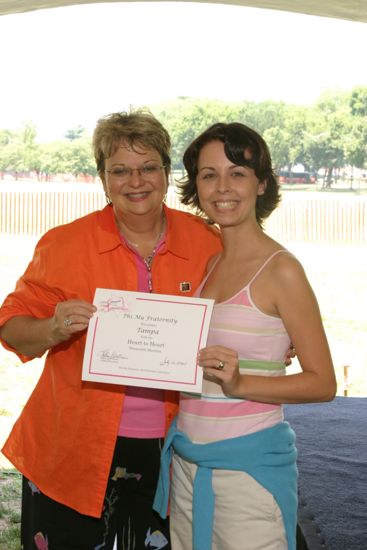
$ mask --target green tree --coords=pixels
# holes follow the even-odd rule
[[[9,170],[10,159],[9,161],[9,149],[8,149],[10,145],[14,139],[14,133],[6,129],[2,129],[4,130],[0,130],[0,170],[1,180],[4,176],[4,172]]]
[[[36,130],[33,123],[29,122],[24,124],[23,128],[19,131],[11,132],[3,129],[1,136],[1,142],[0,163],[2,171],[12,171],[17,179],[19,173],[30,172],[28,171],[38,170],[38,146],[35,141],[36,135]]]
[[[18,173],[24,171],[23,153],[23,149],[18,140],[11,140],[11,142],[7,144],[7,146],[1,148],[0,156],[0,160],[1,170],[5,172],[8,171],[13,173],[16,180],[18,177]]]
[[[310,114],[307,107],[295,105],[288,105],[284,114],[284,129],[283,133],[288,153],[288,164],[289,168],[299,163],[303,164],[306,168],[310,169],[310,160],[307,154],[305,143]]]
[[[349,105],[351,117],[348,118],[348,131],[343,142],[346,162],[351,165],[361,169],[365,167],[367,163],[367,87],[363,87],[359,86],[354,88],[351,92],[349,101]]]
[[[316,171],[320,168],[324,168],[326,173],[326,185],[329,186],[332,180],[333,172],[344,165],[345,161],[345,157],[343,145],[344,139],[348,132],[348,124],[349,110],[347,93],[333,93],[329,92],[323,94],[310,113],[309,121],[305,138],[305,150],[312,166]]]
[[[237,119],[236,110],[232,105],[220,100],[198,99],[194,99],[183,97],[169,103],[158,105],[152,108],[153,114],[164,124],[171,136],[172,142],[172,162],[173,168],[178,170],[183,168],[182,163],[182,157],[185,150],[197,135],[211,125],[220,121],[229,122]]]
[[[172,156],[174,169],[183,169],[182,158],[184,151],[197,135],[216,122],[241,122],[263,134],[266,130],[283,128],[285,123],[286,104],[282,102],[266,101],[258,104],[250,101],[230,103],[218,100],[200,99],[181,97],[172,102],[157,105],[152,108],[153,112],[165,126],[171,135],[173,145]],[[284,155],[284,146],[279,144],[278,152],[282,147]]]
[[[354,88],[351,93],[349,103],[352,116],[356,116],[367,117],[367,87],[358,86]]]
[[[268,143],[276,169],[301,163],[309,170],[326,169],[330,181],[334,170],[347,164],[361,168],[366,166],[367,121],[367,88],[359,86],[348,92],[330,91],[324,92],[312,107],[288,105],[283,102],[266,100],[258,103],[250,101],[228,103],[220,100],[180,97],[173,101],[150,106],[152,111],[166,127],[172,137],[172,164],[174,169],[182,171],[182,156],[185,149],[198,134],[214,123],[221,121],[227,122],[239,121],[257,130]],[[49,178],[53,174],[65,173],[76,175],[83,174],[96,175],[95,165],[91,151],[91,138],[81,125],[66,131],[65,139],[41,145],[36,142],[36,128],[32,122],[27,122],[20,131],[0,130],[0,172],[11,171],[16,173],[33,171],[45,173]]]
[[[64,167],[63,158],[63,151],[65,143],[64,141],[54,141],[43,144],[41,147],[40,157],[41,161],[41,169],[47,180],[52,179],[52,176],[63,172]]]
[[[263,136],[266,130],[273,128],[280,129],[284,128],[287,112],[287,106],[284,102],[278,101],[267,100],[258,103],[247,101],[244,102],[237,107],[238,113],[238,121],[254,129]]]
[[[64,136],[66,140],[73,141],[78,140],[84,136],[86,132],[84,128],[80,125],[79,125],[75,127],[75,128],[67,130]]]
[[[56,141],[45,144],[42,148],[41,162],[42,170],[46,175],[49,180],[50,175],[61,174],[71,174],[75,176],[82,174],[86,174],[95,177],[96,173],[95,163],[92,155],[91,144],[91,139],[86,133],[83,137],[72,141]]]
[[[40,167],[40,147],[36,140],[37,134],[35,125],[31,122],[26,122],[21,132],[21,140],[23,147],[23,171],[28,172],[35,171],[39,179]]]
[[[358,117],[348,123],[349,130],[343,140],[343,149],[346,163],[357,168],[363,169],[367,163],[367,122],[366,118]]]
[[[272,127],[266,130],[265,129],[263,136],[269,148],[271,154],[273,166],[277,172],[283,167],[289,164],[290,162],[289,150],[286,133],[284,129],[275,127]]]
[[[95,163],[92,154],[90,138],[86,136],[79,139],[66,143],[63,152],[64,161],[65,165],[64,172],[73,174],[75,176],[82,174],[86,175],[86,174],[95,176],[96,172]]]

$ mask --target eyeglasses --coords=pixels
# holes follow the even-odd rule
[[[105,170],[105,172],[109,174],[111,178],[117,182],[124,182],[128,180],[132,177],[133,172],[137,172],[141,178],[146,179],[151,179],[157,177],[161,170],[166,167],[163,165],[155,164],[147,164],[139,168],[134,169],[129,167],[117,167],[110,170]]]

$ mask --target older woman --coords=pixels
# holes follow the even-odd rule
[[[183,202],[195,206],[220,226],[224,249],[210,263],[208,272],[197,290],[197,295],[215,300],[207,347],[200,352],[199,363],[205,371],[202,395],[182,394],[177,424],[170,429],[163,454],[163,464],[168,462],[172,446],[174,451],[171,496],[171,537],[174,550],[284,550],[295,550],[296,544],[297,488],[295,434],[284,420],[282,404],[332,400],[336,392],[335,373],[317,302],[301,266],[295,257],[263,231],[262,224],[279,203],[279,190],[267,145],[257,132],[240,123],[218,123],[203,132],[189,147],[183,157],[188,179],[181,186]],[[283,359],[291,340],[296,347],[302,371],[286,377]],[[158,492],[155,507],[165,515],[167,494]],[[162,469],[160,489],[167,490],[168,474]]]
[[[171,294],[191,294],[202,279],[208,259],[222,248],[218,234],[200,219],[190,214],[169,209],[164,204],[170,169],[170,137],[160,123],[149,112],[114,113],[99,120],[94,133],[93,143],[98,172],[103,183],[108,205],[103,209],[47,232],[37,244],[32,261],[0,309],[0,335],[2,344],[26,361],[47,353],[43,372],[37,385],[3,448],[3,453],[24,476],[22,516],[22,543],[25,550],[48,547],[53,550],[112,548],[117,534],[118,548],[169,548],[169,536],[166,524],[152,510],[152,501],[156,485],[162,439],[177,407],[176,395],[169,391],[107,385],[80,381],[87,325],[95,310],[92,302],[96,287]]]

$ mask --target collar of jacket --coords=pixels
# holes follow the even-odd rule
[[[165,249],[179,257],[186,258],[190,258],[190,240],[187,236],[185,230],[187,214],[181,211],[175,210],[163,205],[165,215],[167,224]],[[98,214],[98,218],[96,232],[96,241],[99,253],[103,254],[112,250],[122,245],[112,206],[107,204]]]

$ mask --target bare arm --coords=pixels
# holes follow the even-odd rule
[[[42,319],[26,316],[15,316],[8,320],[0,329],[0,336],[6,344],[13,348],[17,352],[23,355],[31,357],[38,357],[42,355],[49,349],[67,340],[75,334],[86,329],[90,319],[96,310],[95,306],[83,300],[68,300],[68,301],[57,303],[53,317]],[[71,321],[69,326],[63,322],[67,319]]]
[[[201,351],[199,358],[199,364],[204,367],[207,374],[221,382],[224,393],[233,397],[271,403],[294,403],[327,401],[334,398],[336,390],[336,381],[330,352],[316,299],[302,268],[297,260],[287,262],[269,285],[269,292],[273,295],[276,309],[280,316],[297,351],[297,355],[302,369],[301,373],[278,377],[271,377],[240,374],[238,366],[238,357],[236,352],[222,346],[214,346],[208,347]],[[224,370],[218,370],[219,361],[225,362]]]

